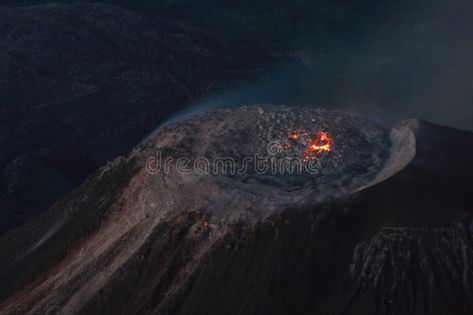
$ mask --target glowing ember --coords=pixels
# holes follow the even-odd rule
[[[333,141],[327,132],[317,132],[315,138],[310,138],[310,144],[306,151],[305,150],[304,159],[314,159],[318,156],[317,155],[323,152],[330,152],[332,149]]]
[[[333,144],[333,140],[330,135],[326,132],[322,131],[317,131],[309,133],[303,130],[297,130],[287,135],[288,139],[299,143],[300,141],[307,146],[304,153],[304,160],[315,160],[320,153],[332,151]],[[294,144],[286,143],[281,146],[282,149],[286,149],[291,148]]]

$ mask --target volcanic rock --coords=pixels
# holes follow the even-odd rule
[[[389,131],[361,117],[337,111],[264,105],[245,107],[202,114],[170,124],[154,132],[126,157],[118,158],[101,169],[44,213],[0,238],[1,273],[0,314],[376,314],[471,314],[472,217],[469,199],[473,174],[468,164],[472,157],[473,134],[416,120],[405,121]],[[288,136],[295,128],[326,132],[334,142],[330,151],[320,153],[315,160],[318,173],[305,169],[299,174],[257,171],[250,167],[243,172],[224,172],[213,163],[215,158],[232,158],[236,167],[257,153],[274,159],[295,158],[305,165],[312,163],[302,157],[300,149],[287,149]],[[194,167],[198,159],[211,161],[208,173]],[[171,159],[167,169],[158,163]]]

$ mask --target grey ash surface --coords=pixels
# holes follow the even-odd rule
[[[157,150],[163,152],[163,161],[169,158],[175,161],[182,157],[189,158],[191,169],[197,159],[204,158],[209,161],[210,173],[233,179],[235,184],[246,190],[253,190],[256,195],[264,187],[275,201],[283,194],[287,194],[285,202],[293,204],[298,191],[303,196],[306,204],[349,193],[370,182],[383,167],[389,156],[391,143],[387,131],[381,127],[359,116],[347,113],[314,108],[262,105],[217,111],[199,115],[169,126],[160,132],[167,134],[176,134],[176,140]],[[304,161],[304,151],[310,144],[304,143],[297,149],[286,149],[282,147],[288,140],[288,135],[301,128],[310,132],[326,131],[333,140],[333,149],[328,152],[323,152],[313,160]],[[290,168],[288,162],[298,166]],[[226,162],[233,163],[233,168],[229,166]],[[154,135],[159,139],[159,132]],[[227,178],[225,184],[230,185]]]

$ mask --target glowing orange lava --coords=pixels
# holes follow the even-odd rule
[[[301,139],[308,145],[304,153],[304,160],[315,160],[320,153],[332,151],[334,142],[330,135],[326,132],[322,131],[317,131],[309,133],[303,130],[297,130],[287,135],[288,139],[292,139],[293,141],[297,141]],[[292,147],[291,143],[282,147],[286,149]]]
[[[304,154],[304,159],[306,160],[311,159],[315,159],[320,153],[324,152],[328,152],[332,151],[333,140],[329,135],[327,132],[318,132],[315,134],[315,138],[309,138],[309,146],[306,150]]]

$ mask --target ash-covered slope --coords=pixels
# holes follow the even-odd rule
[[[0,312],[7,314],[59,313],[64,314],[406,314],[470,314],[471,232],[469,197],[472,188],[464,186],[473,176],[468,164],[473,155],[471,134],[419,121],[407,121],[388,132],[364,119],[346,113],[300,108],[253,106],[201,115],[166,127],[150,136],[126,158],[119,158],[105,167],[44,214],[0,239],[1,273]],[[257,153],[270,159],[271,163],[289,158],[301,162],[304,168],[298,175],[257,169],[253,158]],[[229,172],[214,158],[230,158],[238,172]],[[313,148],[317,158],[306,158],[305,153]],[[173,158],[166,169],[157,165]],[[196,167],[203,161],[209,161],[208,168]],[[316,141],[309,137],[321,133],[325,135]]]
[[[49,206],[62,195],[78,185],[94,170],[120,155],[127,153],[163,119],[173,112],[213,91],[230,80],[238,79],[245,71],[222,51],[220,42],[194,30],[185,29],[156,18],[152,20],[118,7],[97,3],[93,4],[48,4],[29,7],[0,7],[0,147],[0,233],[20,223]]]

